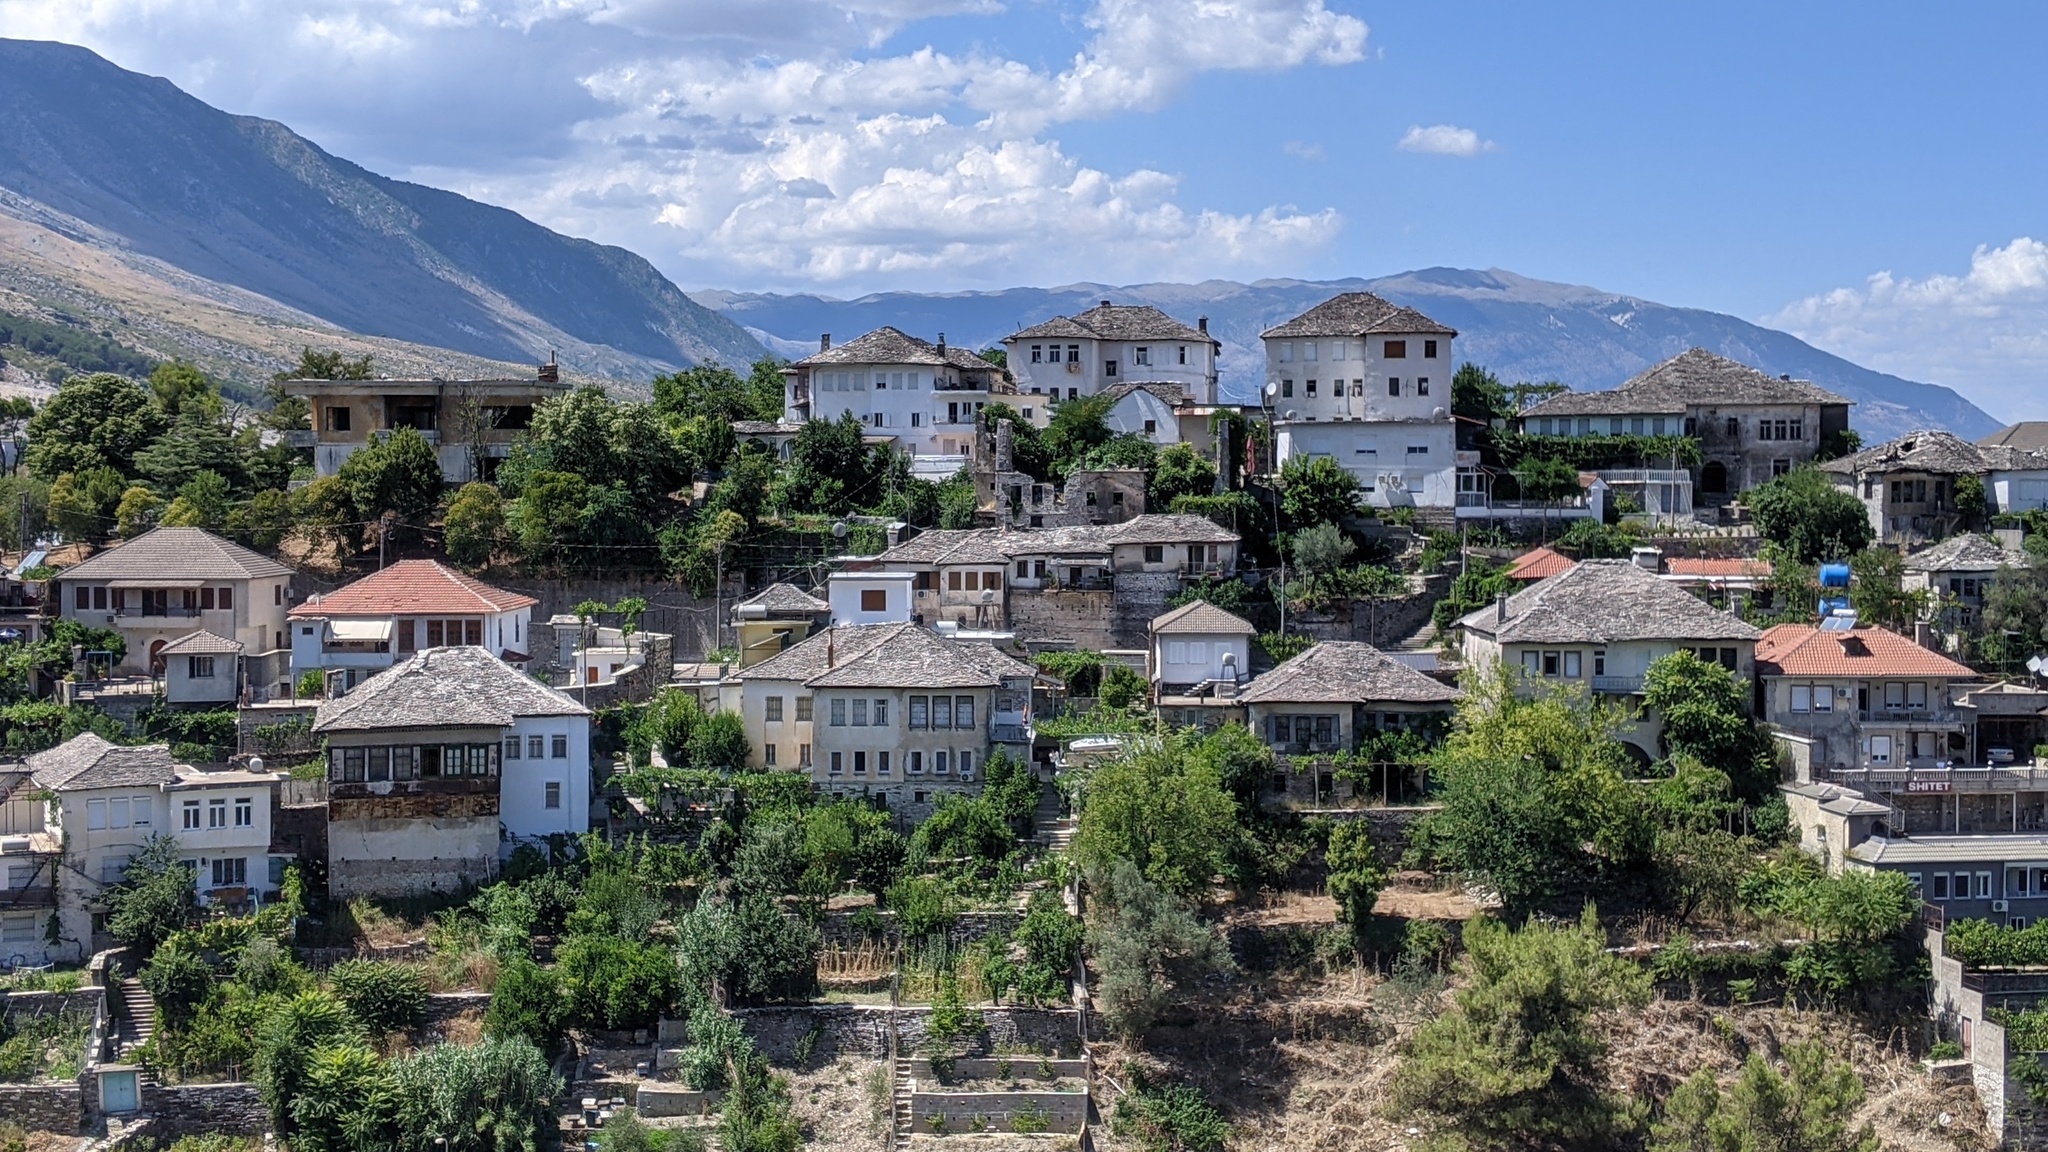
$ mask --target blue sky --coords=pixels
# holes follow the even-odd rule
[[[233,111],[274,117],[367,167],[503,203],[554,227],[637,249],[685,286],[856,293],[1098,281],[1377,275],[1430,265],[1493,267],[1764,320],[1873,367],[1956,386],[1997,413],[2033,406],[2048,359],[2048,248],[2043,215],[2048,107],[2036,80],[2048,5],[1986,2],[1939,11],[1905,4],[1364,3],[1353,0],[126,0],[0,0],[0,34],[76,41]]]

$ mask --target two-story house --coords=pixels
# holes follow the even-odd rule
[[[831,627],[744,671],[721,689],[721,707],[738,709],[750,737],[752,766],[761,770],[801,772],[821,790],[836,795],[876,795],[907,820],[922,819],[945,793],[971,793],[980,789],[980,770],[998,749],[1028,761],[1032,738],[1030,703],[1036,670],[986,643],[951,639],[909,621]]]
[[[338,673],[344,690],[422,649],[465,646],[485,647],[501,660],[520,665],[530,660],[533,597],[496,588],[433,560],[401,560],[328,594],[310,597],[287,613],[291,628],[292,670],[295,677],[314,670]]]
[[[942,333],[936,345],[891,327],[883,327],[835,347],[827,334],[820,339],[820,351],[786,366],[785,422],[797,424],[813,419],[836,421],[850,412],[874,434],[911,457],[914,469],[950,474],[974,454],[978,414],[992,398],[1001,400],[1015,392],[1002,369],[966,350],[948,346]]]
[[[30,781],[48,797],[45,825],[60,855],[53,876],[41,882],[54,888],[58,939],[49,958],[78,961],[107,944],[104,930],[105,890],[123,880],[128,865],[150,840],[165,835],[178,841],[182,857],[192,865],[201,902],[239,907],[260,902],[278,890],[289,855],[272,852],[271,817],[280,774],[239,770],[204,771],[175,762],[167,745],[117,746],[90,732],[25,759]]]
[[[775,583],[734,606],[733,619],[741,668],[752,666],[804,639],[829,622],[832,605],[791,584]]]
[[[1020,393],[1056,400],[1093,396],[1125,384],[1176,384],[1189,404],[1213,407],[1217,393],[1217,358],[1222,344],[1208,334],[1206,316],[1193,328],[1150,306],[1115,305],[1104,299],[1098,306],[1072,316],[1062,316],[1022,329],[1002,341]]]
[[[1903,557],[1902,589],[1928,592],[1927,620],[1952,648],[1959,637],[1979,631],[1985,598],[2001,569],[2024,568],[2029,562],[2025,553],[1990,537],[1973,533],[1962,533]]]
[[[1696,489],[1703,503],[1717,503],[1813,460],[1824,442],[1847,431],[1850,400],[1807,382],[1770,374],[1696,347],[1641,372],[1610,391],[1560,393],[1528,409],[1518,418],[1523,433],[1566,437],[1681,436],[1696,440],[1700,450]]]
[[[312,429],[287,434],[294,446],[313,448],[317,475],[333,476],[351,454],[401,428],[417,429],[436,450],[444,482],[452,484],[491,479],[520,433],[530,426],[535,407],[569,392],[553,363],[540,366],[534,378],[325,380],[287,380],[280,386],[289,395],[303,398],[309,404]]]
[[[1200,599],[1152,619],[1150,626],[1149,676],[1153,703],[1171,723],[1191,723],[1208,727],[1233,717],[1239,709],[1236,699],[1240,686],[1250,679],[1250,646],[1257,630],[1248,621]]]
[[[1363,798],[1358,781],[1338,781],[1326,756],[1359,752],[1373,733],[1414,732],[1434,740],[1445,730],[1464,693],[1417,670],[1369,644],[1349,641],[1322,641],[1255,678],[1237,697],[1246,710],[1246,724],[1279,754],[1315,757],[1301,772],[1276,772],[1271,787],[1274,799],[1306,800],[1311,803]],[[1381,791],[1393,789],[1401,772],[1382,766]]]
[[[405,894],[430,890],[452,891],[495,875],[499,861],[521,843],[579,834],[590,828],[590,711],[570,696],[510,667],[486,648],[465,646],[424,650],[319,708],[312,729],[328,748],[328,886],[336,896]]]
[[[1922,431],[1819,465],[1837,487],[1857,497],[1866,507],[1877,542],[1907,545],[1940,540],[1958,531],[1967,522],[1992,512],[2027,511],[2034,497],[2048,493],[2048,454],[2007,446],[1986,447],[1970,443],[1946,431]],[[1957,483],[1967,476],[1982,483],[1987,507],[1964,508],[1958,500]]]
[[[1454,507],[1458,465],[1450,409],[1454,330],[1410,308],[1400,307],[1368,292],[1343,293],[1262,334],[1265,357],[1263,403],[1272,416],[1276,468],[1297,457],[1327,457],[1358,476],[1369,506]]]
[[[1973,670],[1888,629],[1867,625],[1840,627],[1831,619],[1826,625],[1780,624],[1765,631],[1756,646],[1756,696],[1760,716],[1777,730],[1802,738],[1810,750],[1806,755],[1816,777],[1840,781],[1850,771],[1926,768],[1969,762],[1972,718],[1954,704],[1954,689],[1979,679]]]
[[[1459,619],[1465,665],[1483,674],[1503,664],[1518,672],[1525,687],[1569,687],[1641,706],[1645,675],[1655,659],[1683,650],[1724,667],[1739,680],[1752,676],[1759,630],[1727,612],[1714,607],[1630,560],[1590,559]],[[1662,724],[1655,712],[1645,709],[1622,737],[1631,754],[1646,763],[1658,757]]]
[[[158,527],[60,572],[52,582],[63,617],[94,627],[118,629],[128,649],[117,670],[138,675],[161,675],[165,667],[164,649],[176,639],[204,630],[241,644],[245,687],[255,694],[288,693],[287,617],[293,568],[194,527]]]

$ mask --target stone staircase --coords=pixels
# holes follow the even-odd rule
[[[912,1096],[911,1060],[899,1054],[895,1060],[892,1078],[893,1086],[891,1147],[897,1149],[907,1147],[917,1118],[913,1115]]]
[[[1065,849],[1071,842],[1078,822],[1070,817],[1062,817],[1063,802],[1057,788],[1048,781],[1042,788],[1039,803],[1033,814],[1035,837],[1040,843],[1055,850]]]
[[[122,1013],[118,1034],[117,1058],[123,1062],[129,1061],[133,1050],[146,1042],[153,1034],[156,1010],[153,999],[137,978],[122,979],[119,989],[122,1003]]]

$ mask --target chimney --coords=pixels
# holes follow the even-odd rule
[[[1505,623],[1508,618],[1508,602],[1509,598],[1507,594],[1503,593],[1497,596],[1496,603],[1496,623]]]
[[[819,349],[821,352],[830,350],[831,346],[831,333],[822,333],[819,339]]]
[[[1111,301],[1107,299],[1102,299],[1100,302],[1100,307],[1107,308],[1111,306]]]
[[[1209,319],[1206,315],[1198,317],[1198,331],[1205,335],[1208,334],[1208,330]]]
[[[938,354],[943,358],[946,354],[947,350],[946,335],[941,331],[938,335],[937,346]]]
[[[836,667],[835,652],[835,639],[836,627],[827,627],[827,665],[828,669]]]
[[[1653,546],[1638,546],[1631,549],[1631,561],[1638,567],[1651,572],[1661,572],[1663,555],[1661,549]]]
[[[559,375],[556,355],[551,349],[549,361],[545,364],[539,366],[537,372],[537,381],[541,383],[559,383]]]

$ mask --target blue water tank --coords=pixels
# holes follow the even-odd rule
[[[1832,563],[1819,566],[1818,574],[1819,585],[1823,588],[1847,588],[1850,584],[1850,566],[1842,563]]]

